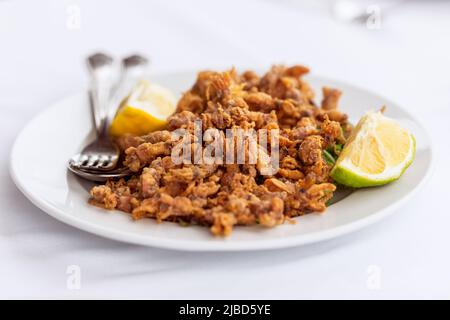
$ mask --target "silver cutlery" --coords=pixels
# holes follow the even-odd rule
[[[130,175],[131,172],[127,168],[123,167],[106,172],[93,172],[85,171],[69,165],[68,168],[71,172],[84,179],[89,180],[95,182],[104,182],[110,179],[116,179],[124,177],[128,175]]]
[[[110,179],[123,177],[130,174],[129,170],[123,167],[117,168],[120,155],[119,149],[113,143],[108,134],[108,127],[109,119],[113,117],[111,111],[115,112],[117,107],[131,89],[130,85],[134,85],[138,79],[142,77],[149,61],[144,57],[137,55],[133,55],[123,59],[121,69],[119,81],[114,85],[114,73],[115,71],[113,58],[107,55],[100,53],[88,56],[87,63],[91,79],[91,83],[89,93],[89,100],[91,113],[96,134],[96,139],[81,151],[70,159],[68,167],[70,171],[85,179],[98,182]]]
[[[115,168],[118,162],[120,153],[118,147],[113,143],[108,135],[107,128],[108,130],[107,118],[109,102],[112,96],[113,84],[115,71],[112,57],[101,53],[97,53],[87,58],[87,63],[91,78],[91,83],[89,93],[89,100],[91,112],[96,133],[96,139],[84,148],[80,153],[73,156],[68,163],[70,167],[87,171],[109,171]]]
[[[112,119],[115,115],[117,108],[126,96],[128,95],[132,88],[137,82],[137,81],[143,77],[147,68],[149,62],[148,59],[142,56],[135,54],[122,59],[120,77],[115,87],[114,94],[111,100],[112,100],[110,104],[115,107],[109,109],[108,119]]]

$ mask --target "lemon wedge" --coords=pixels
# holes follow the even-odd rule
[[[344,185],[357,188],[383,185],[398,179],[413,161],[415,154],[415,140],[412,134],[406,129],[401,127],[398,122],[385,116],[380,112],[370,112],[363,116],[360,120],[350,137],[336,162],[334,167],[331,172],[331,177],[337,182]]]
[[[158,85],[142,79],[133,89],[129,96],[122,103],[111,124],[109,133],[113,136],[121,136],[126,134],[141,135],[164,128],[167,122],[167,118],[175,111],[176,105],[176,99],[170,90]]]

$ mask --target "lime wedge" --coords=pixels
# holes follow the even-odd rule
[[[413,161],[415,154],[415,140],[412,134],[406,129],[401,127],[398,122],[385,116],[380,112],[370,112],[361,118],[346,144],[335,164],[331,172],[331,177],[338,183],[355,188],[376,186],[383,185],[398,179]]]

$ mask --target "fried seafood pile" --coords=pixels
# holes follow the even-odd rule
[[[320,107],[313,104],[314,92],[301,77],[310,71],[304,66],[296,65],[291,67],[273,66],[262,78],[250,70],[239,75],[234,69],[226,72],[200,71],[193,87],[182,96],[178,103],[176,112],[169,118],[166,130],[153,132],[141,137],[128,136],[122,137],[117,141],[125,157],[124,164],[135,174],[126,179],[108,181],[105,185],[96,186],[91,189],[91,203],[107,209],[117,209],[130,213],[134,219],[151,218],[188,224],[192,223],[208,226],[214,235],[229,235],[235,225],[251,225],[258,224],[268,227],[276,226],[291,218],[311,212],[323,212],[336,187],[329,176],[332,165],[329,157],[338,155],[352,128],[347,121],[347,116],[336,109],[341,91],[330,88],[323,88],[323,98]],[[262,175],[260,164],[175,164],[170,153],[177,142],[170,133],[177,129],[184,129],[193,134],[195,120],[201,120],[203,129],[216,128],[222,131],[232,128],[278,130],[279,148],[279,170],[272,176]]]

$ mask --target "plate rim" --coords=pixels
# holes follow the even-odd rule
[[[35,196],[18,176],[14,160],[19,142],[28,127],[39,118],[60,102],[71,99],[83,93],[72,94],[51,103],[26,123],[14,140],[9,157],[9,173],[15,185],[25,196],[28,200],[41,210],[55,219],[78,229],[112,240],[139,245],[182,251],[201,252],[252,251],[269,250],[296,247],[328,240],[348,234],[375,223],[390,215],[416,194],[428,181],[434,171],[435,164],[434,145],[426,127],[412,114],[405,108],[382,95],[360,86],[347,83],[338,79],[326,77],[314,73],[309,76],[321,81],[337,83],[362,91],[369,93],[399,108],[423,131],[428,147],[430,161],[424,175],[418,184],[406,195],[373,214],[349,223],[329,229],[314,232],[308,235],[300,234],[283,238],[252,240],[237,242],[219,241],[184,241],[132,234],[116,229],[99,225],[67,214],[62,210]],[[181,70],[177,72],[156,73],[152,76],[169,76],[184,73],[197,73],[193,70]]]

